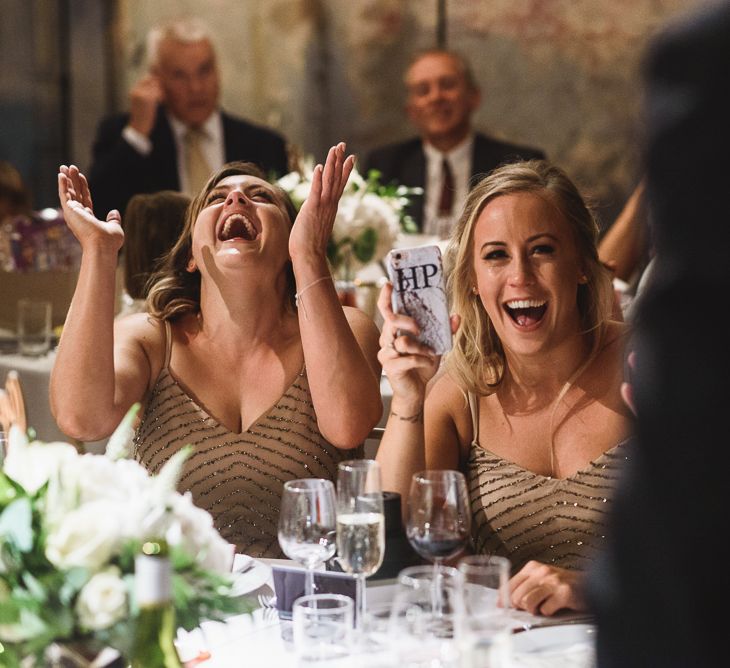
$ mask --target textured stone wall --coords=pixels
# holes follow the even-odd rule
[[[447,45],[462,52],[471,60],[483,92],[483,103],[474,121],[477,128],[494,135],[542,147],[552,159],[565,168],[595,201],[606,223],[619,210],[639,175],[640,142],[642,134],[640,64],[647,41],[667,20],[708,0],[447,0]],[[403,115],[402,70],[416,49],[436,44],[437,0],[208,0],[202,3],[191,0],[119,0],[117,39],[119,45],[118,98],[123,106],[127,88],[139,73],[144,33],[154,22],[177,15],[202,13],[214,30],[221,56],[225,109],[281,130],[301,151],[321,158],[328,145],[343,138],[358,153],[378,144],[406,137],[411,131]]]

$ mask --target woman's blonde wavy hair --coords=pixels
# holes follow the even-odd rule
[[[191,272],[186,269],[192,254],[192,238],[194,226],[198,216],[204,207],[209,194],[221,180],[229,176],[242,175],[254,176],[264,180],[268,180],[262,170],[255,163],[237,161],[226,164],[211,176],[201,191],[191,202],[186,211],[184,227],[178,240],[161,261],[159,270],[152,274],[146,286],[148,293],[146,304],[147,312],[152,316],[160,319],[173,321],[187,314],[197,314],[200,310],[200,274],[198,270]],[[282,209],[287,215],[291,226],[298,212],[288,194],[276,184],[271,184],[281,201]],[[295,298],[296,286],[291,261],[287,266],[287,294],[289,298],[288,307],[295,310]]]
[[[595,219],[575,185],[561,169],[544,160],[532,160],[509,164],[494,170],[470,191],[462,214],[454,228],[445,256],[448,289],[452,311],[461,315],[461,324],[455,336],[454,346],[447,359],[447,368],[464,390],[484,396],[493,393],[504,378],[505,359],[502,345],[478,295],[473,294],[472,288],[476,283],[473,254],[474,230],[477,220],[487,204],[499,196],[523,192],[538,194],[554,205],[571,225],[587,282],[577,285],[577,302],[584,330],[591,338],[591,353],[582,370],[601,347],[613,307],[613,294],[610,274],[598,258],[597,245],[599,229]]]

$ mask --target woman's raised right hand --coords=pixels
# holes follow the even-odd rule
[[[91,196],[86,178],[75,165],[61,165],[58,174],[58,191],[60,204],[63,210],[64,220],[78,240],[83,250],[94,248],[117,252],[123,244],[124,235],[121,225],[121,216],[118,210],[109,211],[106,221],[101,221],[94,216]]]

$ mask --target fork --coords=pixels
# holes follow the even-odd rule
[[[257,596],[257,600],[260,607],[263,611],[263,616],[264,620],[269,621],[278,617],[278,611],[276,607],[276,598],[275,594],[258,593]]]

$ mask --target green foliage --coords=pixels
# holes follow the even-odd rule
[[[48,486],[43,487],[34,495],[28,495],[20,486],[0,472],[0,496],[6,490],[4,498],[8,501],[0,514],[0,667],[17,668],[26,657],[36,657],[36,665],[43,665],[43,654],[48,646],[54,643],[79,643],[97,652],[107,646],[116,648],[124,656],[129,656],[135,619],[138,612],[133,600],[134,560],[140,548],[140,541],[127,541],[109,564],[119,568],[126,586],[130,614],[108,628],[89,632],[80,627],[76,611],[76,604],[80,593],[93,574],[86,569],[75,567],[64,570],[56,568],[45,556],[46,533],[42,524],[42,510]],[[178,624],[189,630],[199,626],[203,619],[221,620],[230,615],[249,613],[257,606],[247,598],[232,596],[232,577],[201,568],[194,557],[177,547],[171,551],[174,603]]]

